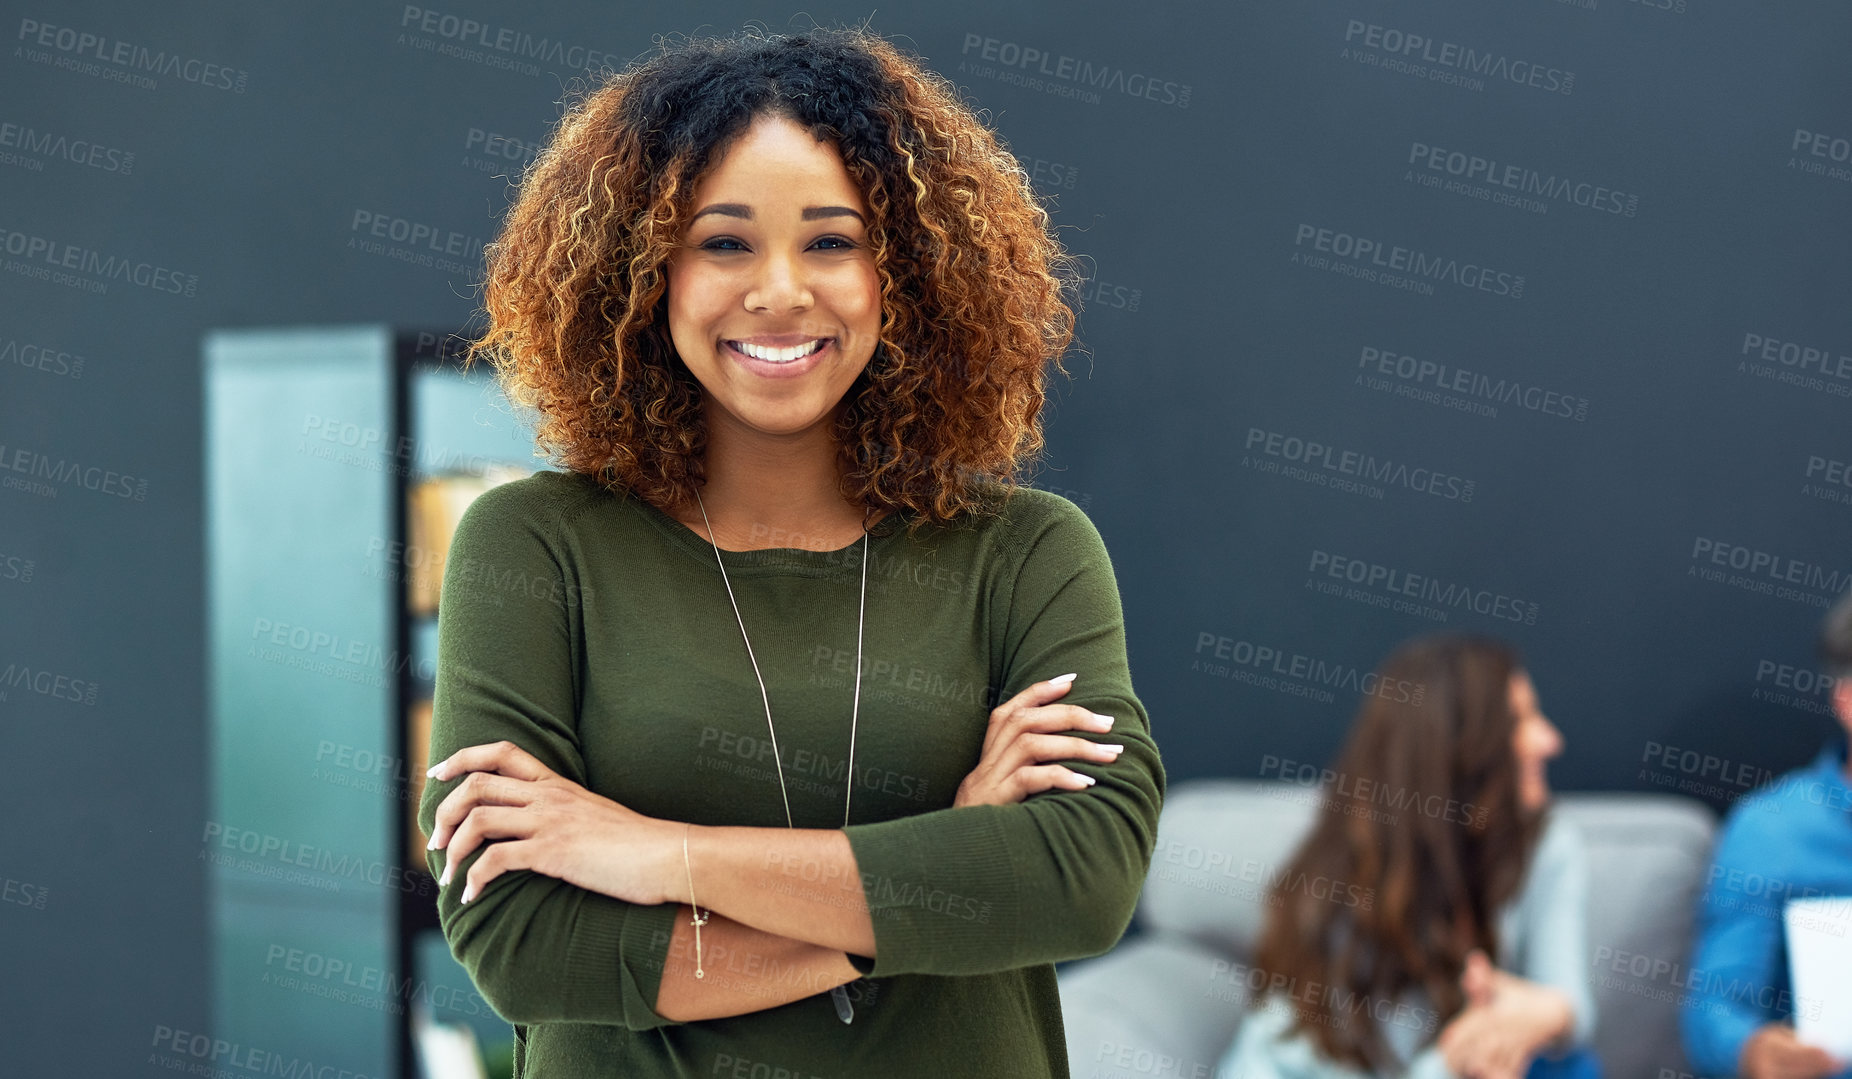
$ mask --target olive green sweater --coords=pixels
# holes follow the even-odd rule
[[[1099,532],[1071,501],[1036,489],[1018,489],[997,514],[973,514],[908,535],[906,514],[892,514],[872,529],[850,839],[874,927],[876,957],[849,956],[866,977],[849,985],[855,1021],[842,1024],[826,991],[748,1015],[679,1024],[654,1011],[677,904],[635,905],[526,870],[501,874],[465,907],[459,901],[465,873],[481,850],[463,861],[437,901],[446,939],[486,1000],[516,1027],[516,1074],[551,1079],[587,1077],[1065,1077],[1069,1074],[1053,963],[1106,952],[1128,927],[1153,851],[1165,780],[1145,709],[1132,690],[1117,585]],[[779,746],[773,758],[760,691],[709,542],[639,497],[613,495],[577,473],[545,472],[489,490],[469,506],[450,547],[441,597],[431,760],[466,746],[509,739],[570,780],[648,816],[697,824],[786,828],[775,759],[781,759],[795,827],[842,828],[863,541],[831,553],[785,548],[723,553],[768,692]],[[1061,701],[1117,717],[1111,733],[1081,735],[1127,746],[1115,763],[1065,762],[1098,782],[1084,791],[1047,791],[1014,805],[951,808],[959,784],[977,763],[991,709],[1032,683],[1069,672],[1079,676]],[[456,781],[428,783],[419,810],[425,832]]]

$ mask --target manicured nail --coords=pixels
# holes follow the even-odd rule
[[[1095,778],[1090,776],[1082,775],[1082,778],[1085,782],[1087,786],[1092,786],[1097,782]]]
[[[427,850],[434,850],[439,848],[435,837],[435,835],[428,840],[427,846]]]
[[[474,897],[473,884],[466,886],[460,900],[463,903],[468,903]]]
[[[1104,744],[1099,747],[1116,755],[1122,753],[1125,748],[1123,744]]]
[[[1061,675],[1048,681],[1052,684],[1061,684],[1070,682],[1077,677],[1077,672]]]
[[[439,879],[440,886],[444,886],[448,884],[451,878],[451,867],[447,861],[445,867]]]
[[[426,774],[428,778],[437,778],[437,774],[444,766],[445,762],[440,762],[428,769]]]
[[[1105,730],[1110,730],[1114,722],[1114,717],[1097,713],[1091,713],[1094,720],[1100,725],[1100,729]]]

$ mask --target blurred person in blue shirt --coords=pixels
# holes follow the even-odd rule
[[[1695,1069],[1709,1076],[1741,1075],[1747,1079],[1852,1079],[1852,1064],[1800,1040],[1793,1024],[1796,1004],[1788,968],[1783,909],[1787,901],[1817,897],[1847,897],[1841,921],[1852,923],[1852,766],[1846,749],[1852,733],[1852,595],[1851,591],[1829,612],[1819,640],[1832,711],[1842,728],[1809,766],[1792,771],[1736,803],[1722,826],[1698,914],[1699,929],[1691,961],[1693,988],[1681,1008],[1681,1027],[1686,1054]]]

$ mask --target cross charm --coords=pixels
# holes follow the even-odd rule
[[[699,979],[704,979],[704,971],[701,964],[701,953],[700,930],[707,922],[711,909],[710,911],[694,913],[691,918],[691,924],[695,930],[696,942],[697,970],[695,976]]]

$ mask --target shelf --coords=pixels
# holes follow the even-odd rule
[[[201,847],[212,905],[214,1035],[287,1057],[324,1061],[363,1075],[411,1077],[413,997],[442,995],[459,1003],[433,1009],[437,1018],[468,1022],[483,1046],[507,1046],[510,1027],[482,1003],[436,927],[435,890],[414,823],[437,653],[437,620],[407,605],[416,570],[406,514],[417,483],[513,466],[522,472],[549,466],[531,455],[532,440],[482,364],[465,373],[453,353],[429,346],[446,335],[362,326],[214,331],[204,341],[209,699],[213,784],[211,813]],[[420,536],[439,561],[449,532]],[[468,500],[453,498],[452,523]]]

